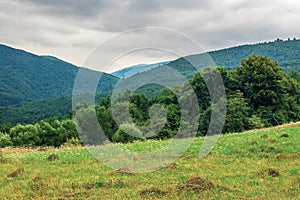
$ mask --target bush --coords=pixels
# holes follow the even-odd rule
[[[0,131],[0,147],[2,148],[10,146],[14,145],[13,144],[9,135],[10,134],[2,133]]]
[[[9,134],[13,143],[14,146],[23,146],[28,147],[37,146],[38,143],[39,145],[40,139],[38,135],[38,130],[37,126],[30,124],[24,126],[20,124],[19,124],[11,128],[11,129]]]
[[[263,128],[265,126],[260,117],[255,115],[254,115],[250,118],[249,119],[249,125],[248,129],[256,129]]]
[[[112,139],[113,142],[120,142],[125,143],[132,142],[135,140],[144,140],[143,134],[141,130],[133,124],[125,123],[123,124],[121,124],[119,128],[113,136]]]
[[[67,141],[61,146],[66,147],[71,147],[82,146],[82,144],[79,138],[71,137],[73,138],[67,139]]]
[[[5,124],[0,124],[0,132],[5,133],[9,133],[10,130],[13,126],[13,124],[9,123],[3,123]]]

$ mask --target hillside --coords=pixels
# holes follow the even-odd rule
[[[140,64],[129,67],[127,67],[112,73],[111,74],[119,78],[128,78],[135,75],[136,74],[144,72],[160,66],[169,63],[169,61],[165,61],[167,62],[161,62],[153,64]]]
[[[262,129],[243,134],[230,134],[221,136],[211,153],[206,158],[199,158],[198,153],[204,138],[197,138],[186,152],[175,162],[154,172],[148,172],[135,174],[123,172],[117,169],[113,169],[96,160],[86,148],[67,148],[53,149],[49,148],[29,149],[3,149],[0,159],[1,165],[0,174],[2,178],[0,182],[0,192],[4,199],[114,199],[299,199],[300,183],[300,167],[299,122],[266,130]],[[151,141],[127,144],[114,144],[127,152],[147,153],[160,149],[170,142],[166,141]],[[99,147],[105,150],[110,145]]]
[[[15,49],[4,45],[0,45],[0,112],[0,123],[10,122],[17,123],[17,122],[30,123],[51,116],[57,116],[59,117],[68,113],[71,106],[70,95],[71,97],[75,77],[79,68],[78,67],[51,56],[39,56],[20,50]],[[285,72],[296,71],[300,72],[300,40],[290,40],[286,41],[279,40],[272,42],[267,42],[249,45],[245,45],[209,52],[209,54],[219,66],[225,66],[228,70],[241,65],[241,60],[253,54],[267,56],[274,60],[278,60],[279,64]],[[196,73],[195,69],[187,60],[192,60],[198,65],[201,58],[205,58],[204,54],[190,55],[187,59],[181,58],[170,62],[167,64],[180,72],[186,77],[190,78]],[[137,73],[142,74],[146,71],[157,71],[162,63],[156,64],[130,67],[118,71],[113,74],[123,78],[134,77]],[[108,92],[112,89],[118,78],[112,75],[104,74],[101,84],[98,85],[98,92]],[[146,85],[138,89],[135,93],[144,94],[150,98],[158,94],[162,86],[153,85]],[[93,72],[96,73],[100,75],[100,72]],[[147,76],[144,81],[147,82]]]
[[[249,57],[250,55],[267,56],[273,60],[278,61],[284,72],[288,73],[293,71],[300,72],[300,40],[292,39],[294,40],[281,41],[283,40],[278,40],[271,42],[267,42],[255,44],[251,44],[238,46],[214,51],[211,51],[206,54],[198,54],[192,55],[182,58],[177,59],[169,62],[162,62],[169,66],[181,73],[181,74],[187,78],[192,78],[197,71],[195,67],[200,69],[211,65],[211,62],[207,61],[207,55],[211,56],[216,66],[223,66],[228,69],[233,69],[241,65],[241,60]],[[145,78],[145,82],[147,82],[147,74],[156,73],[156,71],[160,71],[159,67],[163,69],[164,65],[157,66],[152,68],[148,67],[152,65],[137,65],[114,72],[113,75],[119,76],[121,78],[135,78],[135,74]],[[150,84],[152,85],[145,85],[137,90],[136,89],[136,93],[140,94],[144,94],[149,98],[157,95],[162,88],[162,86],[156,85]],[[163,80],[166,75],[162,74],[162,80]],[[191,60],[195,66],[190,65]],[[139,70],[144,68],[148,70]],[[127,77],[127,73],[130,74]]]
[[[23,124],[28,124],[40,121],[41,120],[50,118],[54,117],[60,119],[68,115],[72,109],[72,96],[62,97],[55,99],[42,100],[40,101],[25,103],[18,105],[4,106],[0,106],[0,125],[8,122],[14,124],[20,123]],[[110,94],[106,93],[100,93],[96,95],[96,102],[100,102],[104,98],[105,98]]]
[[[260,56],[268,56],[270,59],[278,61],[280,66],[282,66],[286,71],[290,70],[295,69],[299,70],[300,64],[300,40],[289,40],[285,41],[280,40],[273,42],[268,42],[250,45],[245,45],[212,52],[210,54],[217,64],[218,65],[225,66],[228,68],[233,68],[240,65],[240,60],[254,54]]]
[[[42,100],[53,99],[70,96],[72,95],[73,86],[76,75],[79,68],[71,64],[50,56],[40,56],[29,53],[22,50],[15,49],[4,45],[0,45],[0,106],[4,106],[19,105],[25,103],[38,101]],[[103,82],[98,85],[98,92],[106,92],[111,90],[114,84],[118,79],[112,75],[104,74],[102,78]],[[100,72],[94,72],[100,75]]]
[[[267,56],[273,60],[277,60],[285,72],[295,71],[300,72],[300,40],[293,39],[295,40],[286,40],[288,41],[277,40],[273,42],[267,42],[255,44],[243,45],[224,49],[215,51],[207,52],[213,59],[217,66],[223,66],[229,69],[234,68],[241,65],[241,60],[246,58],[251,55]],[[187,77],[191,77],[195,73],[195,69],[188,61],[192,60],[195,65],[203,65],[205,59],[205,54],[198,54],[194,55],[190,55],[185,58],[180,58],[176,60],[170,62],[168,65],[179,71]],[[203,62],[202,64],[199,61]]]

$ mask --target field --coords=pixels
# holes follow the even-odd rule
[[[198,152],[204,138],[197,138],[185,154],[179,159],[167,167],[154,172],[144,173],[128,173],[112,169],[94,159],[85,148],[66,148],[56,149],[52,148],[26,149],[2,149],[0,161],[0,191],[2,199],[140,199],[300,199],[300,124],[296,123],[268,129],[255,130],[240,134],[230,134],[221,136],[212,152],[206,158],[198,158]],[[123,145],[117,144],[121,147],[133,151],[150,151],[165,145],[169,141],[149,141],[147,142],[139,142]]]

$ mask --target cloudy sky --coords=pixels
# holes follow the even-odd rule
[[[286,39],[295,37],[300,39],[300,28],[299,24],[300,14],[300,0],[254,0],[250,1],[238,0],[149,0],[1,0],[0,5],[0,27],[1,43],[41,55],[52,55],[77,65],[82,66],[90,54],[100,44],[119,33],[131,29],[142,27],[161,27],[175,30],[184,33],[198,42],[206,50],[214,50],[241,44],[274,40],[278,38]],[[147,62],[153,62],[172,58],[162,54],[160,58],[151,51],[145,51],[143,56],[136,56],[137,60],[123,59],[123,65]],[[117,45],[106,50],[108,54],[115,51]],[[168,37],[161,37],[161,44],[168,42]]]

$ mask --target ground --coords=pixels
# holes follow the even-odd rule
[[[212,152],[206,158],[199,158],[198,152],[204,138],[197,138],[185,154],[172,164],[155,172],[141,173],[128,173],[113,169],[96,160],[86,148],[35,148],[31,149],[13,148],[2,149],[0,160],[0,191],[2,199],[141,199],[300,199],[300,122],[268,129],[255,130],[239,134],[230,134],[221,136]],[[132,151],[141,152],[151,151],[167,144],[169,141],[147,141],[122,145],[117,144],[122,148]]]

